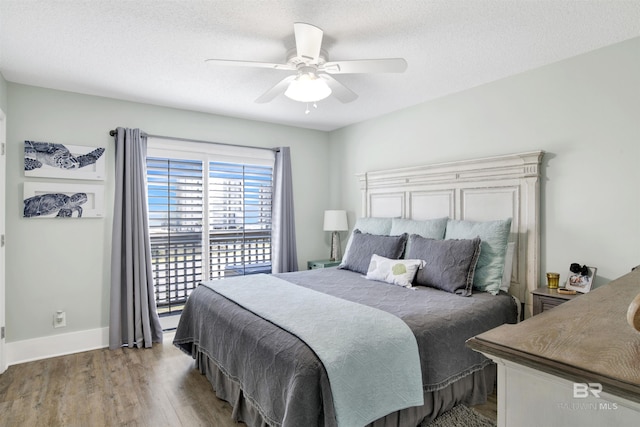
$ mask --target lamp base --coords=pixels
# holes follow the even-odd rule
[[[331,243],[331,247],[330,260],[333,261],[340,260],[341,258],[341,247],[340,236],[338,231],[334,231],[332,232]]]

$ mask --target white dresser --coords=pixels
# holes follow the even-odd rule
[[[640,334],[627,324],[626,315],[629,304],[640,291],[640,270],[636,270],[606,285],[516,325],[504,325],[470,339],[467,344],[496,362],[498,369],[498,427],[553,426],[640,426]]]

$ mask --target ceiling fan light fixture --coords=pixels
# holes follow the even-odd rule
[[[310,24],[297,21],[294,25],[294,34],[295,46],[287,51],[286,58],[286,63],[276,63],[240,60],[213,59],[206,59],[208,63],[215,64],[270,69],[295,72],[282,79],[255,100],[255,102],[261,104],[270,102],[282,94],[295,101],[311,104],[324,99],[331,95],[336,100],[342,103],[352,102],[358,98],[357,94],[352,91],[331,75],[336,74],[393,73],[403,73],[407,67],[407,62],[402,58],[389,58],[329,61],[326,51],[322,48],[323,32],[320,28]]]
[[[315,73],[301,73],[289,85],[284,95],[293,100],[307,103],[319,101],[328,97],[333,92],[324,79],[320,78]]]

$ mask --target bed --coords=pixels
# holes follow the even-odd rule
[[[177,329],[174,344],[195,359],[197,368],[206,375],[218,397],[231,403],[234,418],[252,426],[415,426],[433,419],[460,403],[472,405],[483,402],[493,389],[496,368],[488,358],[465,347],[466,339],[505,323],[516,323],[521,313],[530,313],[529,291],[537,288],[539,239],[538,209],[541,151],[510,155],[409,168],[369,172],[358,175],[362,196],[362,217],[357,220],[346,247],[342,267],[271,275],[257,275],[204,283],[191,293]],[[357,333],[350,322],[362,324]]]

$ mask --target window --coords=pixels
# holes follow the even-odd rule
[[[151,246],[153,280],[158,313],[162,316],[181,312],[189,294],[201,281],[241,275],[271,272],[271,209],[273,152],[260,153],[260,157],[231,156],[214,152],[202,154],[202,150],[216,148],[214,144],[197,144],[201,152],[178,151],[152,147],[150,139],[147,161],[147,178],[149,209],[149,227]],[[228,150],[236,147],[224,147]]]
[[[249,274],[271,272],[271,213],[272,167],[214,162],[209,162],[209,250],[209,279]]]

